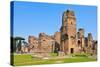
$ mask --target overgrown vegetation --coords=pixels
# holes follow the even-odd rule
[[[50,53],[51,56],[54,57],[58,56],[58,54],[56,53]]]
[[[91,55],[87,53],[75,53],[77,54],[72,54],[73,57],[87,57]]]

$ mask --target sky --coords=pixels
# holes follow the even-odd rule
[[[85,36],[86,36],[91,32],[93,36],[94,39],[97,39],[97,7],[95,6],[89,6],[79,5],[63,4],[56,4],[46,3],[32,2],[16,1],[14,3],[13,21],[13,30],[14,36],[20,36],[25,38],[26,39],[27,39],[29,35],[33,35],[37,37],[38,37],[39,33],[43,32],[49,35],[53,35],[56,31],[59,31],[62,24],[62,16],[63,12],[67,10],[68,9],[70,9],[74,11],[76,17],[77,29],[78,30],[80,28],[84,28],[85,32]]]

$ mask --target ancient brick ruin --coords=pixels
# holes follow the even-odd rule
[[[89,32],[87,37],[85,36],[84,35],[85,30],[82,28],[78,29],[78,32],[77,29],[77,24],[76,26],[77,22],[76,24],[77,17],[76,19],[74,11],[70,10],[68,10],[64,12],[62,16],[62,27],[61,25],[60,31],[55,32],[55,34],[51,36],[49,35],[44,34],[46,33],[40,33],[38,38],[34,36],[30,35],[28,38],[28,47],[23,50],[23,52],[26,51],[28,53],[42,53],[43,55],[43,52],[46,56],[46,52],[48,55],[48,53],[55,52],[59,54],[59,56],[72,54],[75,53],[82,53],[82,52],[86,53],[97,54],[97,41],[93,39],[91,32],[90,34]]]

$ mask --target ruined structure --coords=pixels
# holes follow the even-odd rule
[[[60,44],[60,40],[61,36],[60,37],[61,33],[62,32],[57,32],[59,31],[55,32],[54,37],[55,41],[59,44]]]
[[[85,41],[84,33],[84,29],[80,28],[77,33],[77,44],[78,50],[76,51],[80,52],[84,52],[83,51],[85,52]],[[87,40],[86,39],[86,41],[87,41]]]
[[[76,29],[77,31],[76,24],[76,19],[74,11],[70,10],[68,10],[64,12],[62,18],[62,25],[60,30],[61,34],[61,40],[60,44],[61,46],[60,45],[61,49],[60,51],[65,53],[63,54],[69,55],[67,54],[80,53],[84,53],[82,52],[86,53],[90,53],[91,54],[96,53],[96,49],[92,49],[98,47],[96,45],[96,41],[95,44],[91,33],[90,34],[89,32],[87,37],[84,37],[84,29],[83,28],[79,28],[77,33]]]
[[[44,34],[46,33],[40,33],[38,38],[34,36],[29,36],[28,39],[28,44],[27,48],[29,48],[25,51],[32,53],[36,53],[38,54],[47,56],[49,54],[47,53],[51,53],[54,52],[59,54],[59,56],[69,55],[75,53],[84,53],[97,54],[97,42],[95,39],[94,41],[91,32],[90,34],[89,32],[87,37],[84,36],[85,30],[83,28],[79,28],[77,32],[76,19],[77,19],[75,15],[74,11],[70,10],[68,10],[64,12],[62,16],[62,24],[60,30],[60,31],[55,32],[55,34],[51,36],[49,35]]]
[[[61,51],[65,53],[66,54],[74,53],[76,45],[76,18],[73,11],[70,11],[68,10],[64,12],[63,15],[62,20],[61,33]]]

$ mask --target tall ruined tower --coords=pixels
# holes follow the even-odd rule
[[[60,31],[61,29],[61,51],[65,53],[66,54],[74,53],[76,44],[76,18],[74,12],[72,10],[68,10],[64,12],[62,18],[62,25]]]
[[[79,39],[81,48],[84,48],[85,47],[84,40],[84,29],[81,28],[78,30],[79,34]]]
[[[88,33],[88,47],[91,48],[93,44],[93,38],[91,33]]]

